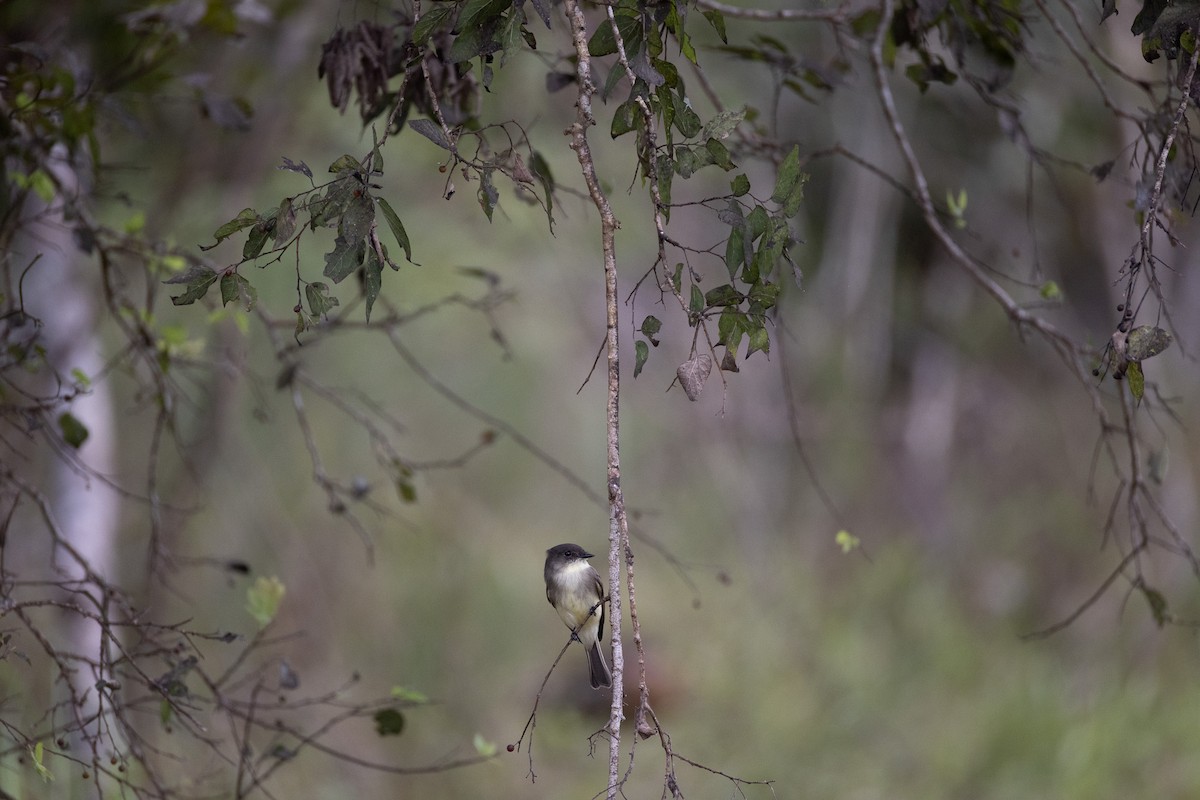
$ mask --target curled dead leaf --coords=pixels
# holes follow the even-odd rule
[[[683,389],[689,400],[694,401],[698,398],[711,372],[712,366],[712,360],[710,356],[702,353],[682,363],[677,369],[677,377]]]

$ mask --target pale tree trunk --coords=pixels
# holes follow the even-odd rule
[[[117,582],[119,569],[116,554],[119,506],[118,494],[99,477],[117,479],[117,456],[112,394],[107,380],[96,380],[103,368],[102,344],[96,331],[101,297],[94,263],[76,247],[70,227],[61,214],[45,206],[31,209],[33,218],[18,249],[39,258],[24,280],[25,311],[42,322],[40,337],[48,367],[42,389],[48,395],[69,386],[76,370],[93,382],[87,392],[77,395],[62,411],[68,411],[86,427],[89,435],[76,452],[65,447],[65,456],[55,457],[46,466],[46,495],[62,538],[78,553],[78,558],[56,547],[53,564],[61,580],[85,582],[82,588],[98,602],[108,602],[98,586],[86,583],[89,571],[106,582]],[[65,617],[65,650],[101,663],[102,636],[98,624],[79,615]],[[64,154],[56,176],[65,195],[87,191]],[[73,676],[77,698],[92,689],[101,675],[82,669]],[[100,609],[87,606],[83,597],[73,592],[69,600],[95,615]]]

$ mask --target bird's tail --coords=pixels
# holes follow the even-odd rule
[[[590,680],[593,689],[612,686],[611,674],[599,642],[595,642],[587,651],[589,664]]]

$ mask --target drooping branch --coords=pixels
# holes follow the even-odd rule
[[[697,7],[714,11],[729,17],[763,22],[784,21],[825,21],[837,24],[844,24],[849,19],[849,9],[843,4],[830,8],[808,9],[791,8],[773,9],[763,9],[747,8],[731,5],[714,0],[697,0]]]

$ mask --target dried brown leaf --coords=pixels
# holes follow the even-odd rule
[[[702,353],[682,363],[677,369],[678,380],[689,400],[694,401],[698,398],[711,372],[712,366],[712,360],[710,356]]]

